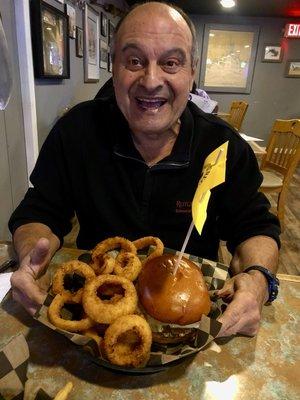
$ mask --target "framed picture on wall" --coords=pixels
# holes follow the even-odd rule
[[[283,54],[283,50],[280,44],[265,44],[263,48],[263,51],[262,62],[273,62],[278,63],[282,62]]]
[[[100,39],[100,67],[104,69],[107,69],[108,65],[108,48],[107,44],[104,40]]]
[[[108,32],[108,19],[105,13],[101,12],[101,35],[105,37],[107,36]]]
[[[68,4],[66,4],[65,7],[65,12],[67,13],[68,17],[68,21],[69,27],[68,31],[69,33],[69,37],[75,39],[76,37],[76,11],[74,7]]]
[[[102,12],[101,15],[101,35],[106,37],[107,36],[108,26],[108,20],[106,14]]]
[[[111,45],[114,33],[115,28],[111,21],[109,19],[108,28],[108,44]]]
[[[232,93],[250,93],[258,42],[259,28],[255,26],[241,25],[232,25],[210,24],[205,26],[200,76],[200,87],[206,91]]]
[[[300,78],[300,59],[296,59],[298,60],[288,60],[286,64],[285,76],[291,78]]]
[[[100,31],[99,26],[99,14],[91,7],[87,4],[85,4],[84,11],[84,82],[95,82],[99,81],[100,72],[99,67],[99,35]]]
[[[70,77],[69,44],[68,35],[68,19],[66,14],[54,7],[41,0],[35,0],[31,2],[31,26],[32,32],[34,68],[35,76],[37,78],[47,78],[62,79]]]
[[[108,52],[108,60],[107,58],[108,66],[108,71],[112,73],[112,63],[111,52]]]
[[[80,27],[76,26],[76,56],[80,58],[84,57],[83,56],[83,31]]]

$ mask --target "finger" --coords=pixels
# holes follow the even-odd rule
[[[30,273],[25,270],[22,271],[18,270],[12,274],[11,279],[11,283],[12,287],[17,289],[21,292],[29,299],[33,302],[37,304],[42,304],[46,296],[46,292],[40,289],[40,288]]]
[[[223,324],[221,328],[221,329],[217,336],[218,337],[225,337],[232,336],[238,334],[240,334],[248,336],[254,336],[258,333],[259,327],[259,322],[253,321],[249,321],[247,317],[243,316],[239,321],[238,323],[237,323],[232,326],[226,328]],[[220,319],[219,322],[221,322]]]
[[[246,298],[244,292],[236,292],[233,300],[227,307],[224,313],[218,320],[222,323],[222,327],[219,333],[219,337],[223,336],[227,336],[234,335],[239,333],[252,336],[256,334],[258,330],[261,316],[259,308],[257,307],[257,303],[253,302],[250,295]]]
[[[218,321],[222,323],[222,326],[220,331],[218,335],[218,337],[227,336],[233,335],[237,333],[237,326],[239,322],[241,319],[241,311],[240,307],[239,300],[235,297],[232,302],[228,305],[225,311],[219,319],[218,317]]]
[[[41,306],[33,302],[17,288],[14,288],[12,291],[12,295],[13,299],[22,305],[31,316],[35,315],[36,311]]]
[[[48,260],[50,248],[50,244],[48,239],[44,238],[40,238],[42,239],[39,239],[35,246],[31,251],[29,254],[29,260],[22,262],[21,267],[21,269],[26,269],[27,271],[30,270],[31,275],[36,279],[37,279],[44,268]]]
[[[30,262],[35,265],[35,264],[39,264],[43,263],[47,256],[48,256],[50,248],[50,243],[48,239],[44,238],[40,238],[33,249],[32,250],[30,254]]]
[[[227,281],[225,281],[225,283],[223,287],[217,291],[217,295],[220,297],[223,297],[223,295],[227,296],[228,295],[232,295],[234,292],[234,278],[232,278]]]

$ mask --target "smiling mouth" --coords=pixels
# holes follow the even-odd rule
[[[156,110],[163,106],[163,105],[168,101],[164,99],[158,98],[149,99],[136,97],[136,100],[139,107],[145,110]]]

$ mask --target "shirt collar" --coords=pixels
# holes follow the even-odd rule
[[[163,159],[153,166],[151,168],[159,169],[182,168],[189,166],[191,152],[192,142],[194,131],[194,123],[192,113],[187,105],[180,118],[181,121],[180,130],[171,154]],[[114,132],[113,147],[114,154],[122,158],[133,159],[145,163],[139,152],[135,148],[128,124],[125,118],[115,102],[112,106],[113,123],[114,127],[113,132]]]

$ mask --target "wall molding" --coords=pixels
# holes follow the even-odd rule
[[[15,10],[15,16],[18,50],[19,66],[21,89],[21,95],[25,142],[25,146],[27,165],[28,182],[39,152],[38,145],[38,137],[37,122],[36,105],[34,79],[32,49],[30,26],[29,0],[14,0]]]

